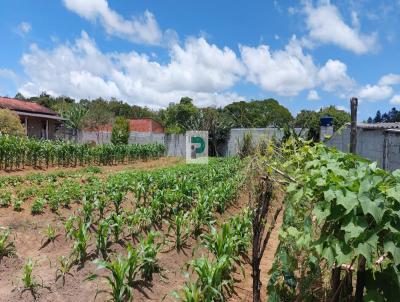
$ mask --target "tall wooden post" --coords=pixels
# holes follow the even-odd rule
[[[357,115],[358,99],[354,97],[352,97],[350,101],[351,113],[351,120],[350,139],[350,153],[356,154],[357,138]]]

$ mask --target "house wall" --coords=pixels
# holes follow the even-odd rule
[[[38,138],[36,139],[46,138],[46,132],[44,127],[43,129],[43,123],[46,123],[46,119],[33,117],[27,117],[27,133],[28,137]],[[54,139],[55,137],[56,128],[57,122],[53,120],[48,120],[48,138],[50,139]],[[22,122],[25,123],[25,117],[21,117]]]
[[[357,146],[356,153],[361,156],[370,160],[378,163],[379,167],[392,171],[400,168],[400,131],[395,131],[383,129],[367,129],[357,128]],[[344,152],[349,152],[350,136],[350,128],[346,128],[339,132],[335,133],[330,140],[326,141],[326,145],[337,149]]]

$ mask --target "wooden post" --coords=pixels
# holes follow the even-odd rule
[[[46,119],[46,140],[50,139],[49,138],[49,121],[50,120]]]
[[[25,124],[26,132],[26,136],[28,136],[28,120],[26,116],[25,119]]]
[[[358,99],[354,97],[350,99],[351,115],[351,120],[350,139],[350,153],[356,154],[357,138],[357,115]]]

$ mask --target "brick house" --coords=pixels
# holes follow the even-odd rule
[[[61,117],[55,112],[39,104],[15,99],[4,97],[0,97],[0,109],[8,109],[16,113],[20,117],[22,125],[25,127],[26,131],[28,137],[33,137],[39,139],[55,139],[57,129],[62,126],[65,119]]]
[[[160,123],[155,120],[151,118],[139,118],[135,119],[129,119],[130,131],[133,132],[154,133],[164,133],[164,128]],[[112,125],[106,125],[100,128],[101,133],[102,132],[111,132],[112,130]]]

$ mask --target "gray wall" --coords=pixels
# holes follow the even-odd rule
[[[185,156],[185,134],[174,134],[170,135],[161,133],[148,133],[131,131],[129,138],[129,143],[132,144],[136,143],[141,144],[158,143],[166,145],[166,150],[167,156]],[[95,142],[97,144],[106,144],[111,142],[111,132],[94,132],[84,131],[79,135],[79,139],[81,143],[91,142]]]
[[[283,129],[278,128],[274,128],[235,128],[230,130],[230,135],[227,144],[226,153],[225,151],[224,156],[230,156],[237,155],[239,150],[240,145],[243,140],[244,135],[247,133],[251,134],[254,145],[256,145],[262,140],[271,140],[272,138],[281,139],[284,133]],[[299,135],[303,130],[299,128],[295,128],[295,132]],[[304,129],[303,133],[306,133],[308,130]]]
[[[380,167],[389,170],[394,170],[400,168],[400,132],[396,130],[380,129],[369,129],[357,128],[357,154],[374,162],[376,161]],[[341,131],[334,134],[330,140],[326,141],[326,146],[334,147],[343,152],[349,152],[350,132],[350,128],[346,128]]]

